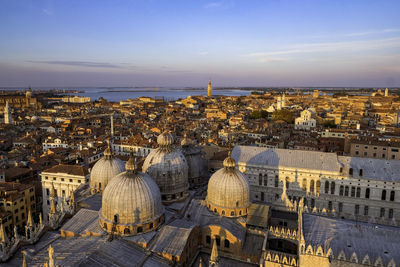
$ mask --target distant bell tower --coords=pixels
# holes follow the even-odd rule
[[[207,94],[208,97],[212,97],[212,87],[211,80],[209,80]]]
[[[11,113],[8,101],[6,101],[6,104],[4,108],[4,123],[7,124],[12,124],[12,120]]]

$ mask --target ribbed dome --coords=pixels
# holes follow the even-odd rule
[[[90,178],[90,188],[95,191],[103,191],[106,187],[110,180],[120,173],[126,170],[123,161],[117,158],[113,157],[110,148],[107,148],[104,152],[104,157],[97,161],[93,167],[91,171]]]
[[[143,164],[142,170],[151,176],[156,182],[159,187],[165,203],[180,200],[186,198],[188,191],[188,166],[184,156],[180,150],[172,150],[172,148],[166,149],[165,145],[161,145],[157,149],[153,150],[146,158]],[[163,137],[158,139],[165,140],[172,140],[172,136],[168,134],[170,137],[167,138]],[[166,143],[170,143],[170,141],[165,141]]]
[[[235,168],[235,162],[229,155],[224,161],[224,167],[212,175],[209,181],[206,201],[209,208],[213,211],[215,211],[222,215],[230,217],[247,215],[247,208],[250,204],[250,192],[248,179],[245,175]]]
[[[171,134],[165,131],[166,132],[164,132],[158,136],[157,141],[158,145],[161,147],[167,147],[172,145],[174,140]]]
[[[192,142],[184,144],[185,139],[183,139],[181,145],[182,143],[182,152],[186,159],[188,166],[188,177],[190,186],[193,187],[199,186],[203,182],[203,178],[208,176],[206,163],[202,156],[202,152],[200,148],[192,144]]]
[[[135,168],[130,168],[136,164],[134,164],[133,160],[128,161],[126,168],[129,170],[118,175],[112,179],[104,191],[102,201],[101,217],[100,219],[106,223],[113,224],[117,220],[116,226],[131,227],[139,225],[143,225],[149,223],[153,224],[156,221],[163,215],[164,209],[161,203],[161,197],[159,188],[150,176],[141,172],[137,172]],[[153,228],[153,225],[144,229],[144,231],[149,228]],[[126,234],[131,234],[135,232],[130,231],[129,233],[123,233]]]

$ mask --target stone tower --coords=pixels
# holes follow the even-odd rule
[[[209,80],[207,94],[208,97],[212,97],[212,87],[211,80]]]
[[[8,101],[7,100],[6,105],[4,108],[4,123],[7,124],[12,124],[12,120],[11,113]]]

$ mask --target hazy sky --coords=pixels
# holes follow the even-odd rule
[[[242,0],[211,1],[195,0],[137,0],[0,0],[0,87],[13,86],[28,87],[55,86],[207,86],[208,79],[212,79],[215,86],[370,86],[375,87],[400,86],[400,1],[396,0]]]

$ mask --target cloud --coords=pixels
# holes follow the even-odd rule
[[[201,51],[200,50],[199,55],[204,56],[204,55],[208,55],[210,53],[207,51]]]
[[[352,51],[371,50],[387,48],[392,47],[400,47],[400,37],[398,38],[393,38],[370,40],[359,41],[337,42],[318,43],[312,44],[301,44],[293,45],[283,50],[272,51],[251,53],[246,56],[256,58],[261,62],[270,62],[274,60],[285,59],[281,56],[288,56],[296,54],[303,54],[320,53],[322,52],[327,53],[331,52],[338,53],[342,53]]]
[[[395,32],[399,32],[400,30],[400,29],[396,29],[392,28],[394,29],[387,29],[383,30],[383,32],[388,33]]]
[[[211,10],[216,9],[228,9],[234,6],[234,2],[231,0],[222,0],[224,1],[212,2],[208,3],[203,6],[203,8]]]
[[[53,10],[45,8],[45,9],[42,10],[42,11],[45,15],[52,16],[54,14]]]
[[[208,3],[204,5],[204,8],[208,9],[221,7],[223,6],[223,2],[210,2],[212,3]]]
[[[126,66],[124,66],[119,65],[106,62],[100,62],[80,61],[34,61],[31,60],[26,62],[35,63],[46,64],[57,65],[76,66],[82,67],[101,68],[126,68]],[[123,65],[126,65],[126,63],[123,63]]]

